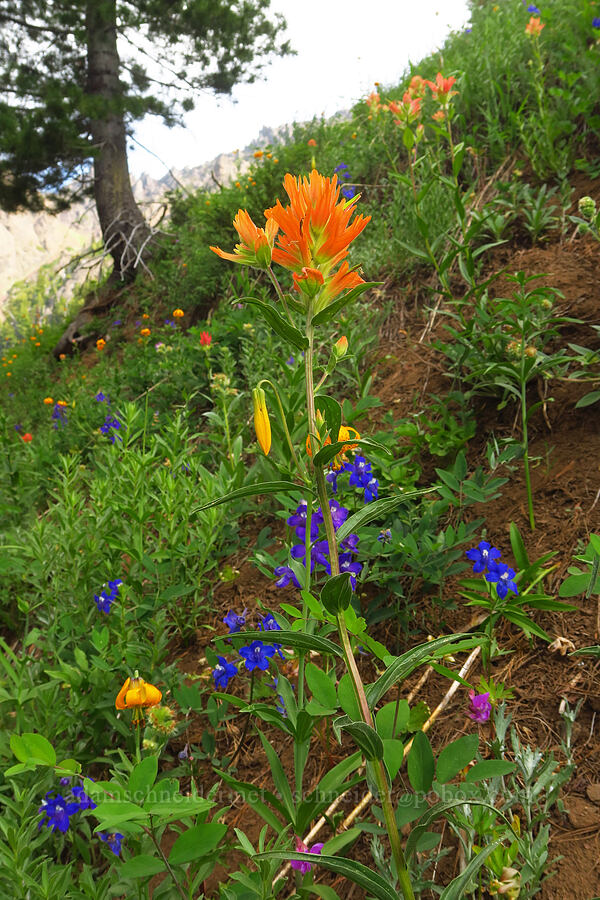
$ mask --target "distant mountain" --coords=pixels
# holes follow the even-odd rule
[[[77,204],[56,216],[45,213],[0,213],[0,317],[3,303],[12,285],[16,282],[33,278],[42,265],[53,263],[58,267],[84,251],[100,238],[100,230],[93,202],[89,201],[85,204]],[[248,169],[254,149],[280,141],[291,130],[291,126],[283,126],[277,129],[263,127],[254,142],[242,151],[220,154],[214,159],[195,167],[187,167],[181,170],[172,170],[158,180],[143,173],[134,184],[134,194],[150,219],[161,204],[161,198],[165,191],[179,187],[190,189],[207,188],[226,185]]]

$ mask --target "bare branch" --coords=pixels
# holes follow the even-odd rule
[[[41,33],[45,33],[49,32],[56,35],[69,36],[75,33],[74,30],[55,27],[49,25],[39,26],[13,16],[0,12],[0,23],[9,22],[20,26],[30,31]]]

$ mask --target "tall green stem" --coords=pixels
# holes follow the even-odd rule
[[[389,787],[383,762],[377,759],[373,765],[377,787],[399,881],[405,900],[415,900],[397,826]],[[373,720],[368,703],[364,686],[357,666],[343,613],[338,613],[337,618],[337,625],[347,668],[350,674],[362,719],[368,726],[373,727]],[[329,556],[332,576],[339,575],[339,560],[336,536],[327,495],[326,482],[322,467],[313,465],[313,472],[322,513],[324,526],[329,547]],[[305,353],[306,391],[309,439],[311,446],[313,460],[318,450],[314,436],[317,434],[313,371],[314,343],[314,330],[310,320],[310,309],[306,333],[309,345]],[[305,561],[308,570],[310,566],[310,557],[308,552]],[[337,439],[337,435],[330,435],[333,442]]]
[[[529,465],[528,444],[527,418],[526,395],[526,387],[525,378],[521,379],[521,404],[522,424],[524,459],[524,468],[528,503],[529,521],[531,530],[535,531],[535,523],[533,507],[533,500]]]

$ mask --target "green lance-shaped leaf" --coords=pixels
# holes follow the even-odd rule
[[[131,858],[122,863],[119,869],[119,874],[124,877],[131,878],[139,878],[150,877],[166,870],[164,862],[158,858],[145,853]]]
[[[359,528],[377,519],[385,519],[403,503],[434,491],[435,487],[407,492],[393,497],[379,500],[368,504],[347,519],[336,532],[337,539],[341,541]]]
[[[347,609],[351,602],[352,596],[352,589],[350,581],[350,574],[346,572],[329,578],[325,583],[320,593],[320,600],[324,607],[330,614],[335,615]]]
[[[207,855],[214,850],[227,831],[227,825],[211,822],[198,824],[183,832],[176,840],[169,855],[169,864],[180,865],[188,863]]]
[[[363,722],[352,722],[349,716],[343,716],[336,719],[333,724],[334,733],[339,737],[342,730],[347,731],[357,745],[362,751],[368,761],[382,760],[384,756],[384,748],[382,740],[375,730],[375,729]]]
[[[476,733],[462,736],[444,747],[438,757],[436,768],[436,779],[441,784],[446,784],[468,765],[474,759],[479,743],[479,737]]]
[[[239,632],[226,636],[228,640],[235,644],[248,644],[255,640],[259,640],[265,643],[274,643],[299,649],[329,654],[343,658],[343,653],[341,647],[326,638],[293,631],[281,630],[275,631]],[[225,635],[212,640],[223,640]]]
[[[455,634],[442,636],[426,644],[420,645],[393,659],[385,672],[377,681],[366,688],[366,694],[369,705],[372,709],[394,684],[403,680],[422,664],[427,662],[431,659],[436,659],[446,655],[467,651],[478,645],[486,638],[482,635]]]
[[[155,756],[147,756],[134,767],[129,779],[128,788],[130,799],[136,802],[143,802],[156,779],[158,768],[158,758]]]
[[[323,413],[329,434],[337,438],[340,429],[342,418],[342,411],[339,402],[333,398],[323,395],[316,394],[315,399],[315,408]]]
[[[56,763],[56,754],[51,744],[43,735],[36,733],[25,733],[21,735],[13,734],[10,739],[10,747],[14,754],[21,763],[37,765],[54,766]]]
[[[267,493],[288,493],[297,492],[306,488],[292,482],[286,481],[274,481],[248,485],[221,496],[199,506],[192,508],[191,514],[197,513],[224,503],[250,496],[254,496]]]
[[[293,325],[283,317],[275,307],[256,298],[250,297],[242,297],[241,301],[257,308],[269,326],[278,334],[298,349],[302,351],[306,350],[309,345],[308,339]]]
[[[276,850],[258,854],[254,857],[255,861],[274,859],[283,862],[294,860],[310,863],[314,866],[320,866],[341,875],[364,889],[366,895],[372,896],[380,900],[398,900],[398,894],[384,878],[377,873],[372,871],[362,864],[352,860],[315,854]]]
[[[421,792],[425,794],[429,791],[433,782],[435,767],[435,761],[431,745],[425,733],[419,730],[415,736],[408,756],[407,765],[407,769],[409,780],[415,792]]]
[[[332,320],[341,309],[358,298],[361,294],[374,287],[378,287],[383,282],[364,282],[339,297],[312,318],[312,326],[318,326]]]
[[[336,709],[338,706],[338,702],[335,685],[332,679],[320,668],[311,662],[307,662],[305,669],[305,677],[309,688],[315,700],[325,708],[331,708]]]

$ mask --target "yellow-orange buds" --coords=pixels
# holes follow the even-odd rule
[[[338,340],[334,345],[333,349],[336,359],[342,359],[346,355],[348,348],[348,340],[346,336],[341,336]]]
[[[174,310],[172,314],[174,318],[180,318],[184,316],[184,311],[179,308],[178,308]]]
[[[102,351],[105,347],[107,342],[103,339],[101,338],[96,341],[96,346],[99,351]]]
[[[54,402],[52,397],[46,397],[45,399],[44,397],[43,403],[46,405],[53,405]]]
[[[161,702],[162,694],[160,690],[150,683],[147,683],[140,677],[136,674],[133,678],[127,678],[118,695],[115,702],[115,707],[120,710],[131,708],[144,708],[156,706]]]
[[[271,447],[271,428],[266,403],[264,390],[259,387],[254,389],[252,393],[254,410],[254,425],[257,439],[265,455],[268,455]]]
[[[151,332],[151,330],[150,329],[145,327],[140,330],[140,334],[142,337],[146,337],[150,336]]]

